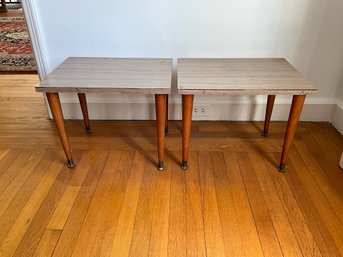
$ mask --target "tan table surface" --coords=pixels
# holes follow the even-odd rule
[[[178,93],[182,94],[237,95],[302,95],[314,93],[318,90],[310,83],[286,60],[282,58],[234,58],[212,59],[181,58],[177,60]]]
[[[41,82],[36,88],[36,92],[59,92],[94,93],[113,93],[124,94],[128,93],[137,94],[169,94],[171,90],[172,64],[172,59],[125,58],[107,58],[85,57],[69,57]]]

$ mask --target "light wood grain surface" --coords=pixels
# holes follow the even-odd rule
[[[314,93],[318,90],[310,83],[290,64],[284,58],[257,58],[253,59],[249,58],[243,59],[186,59],[182,58],[177,60],[178,78],[178,92],[181,94],[207,94],[211,95],[215,94],[222,95],[265,95],[269,94],[276,95],[280,94],[285,95],[301,95]]]
[[[139,94],[169,94],[171,87],[172,59],[158,59],[136,58],[103,58],[69,57],[61,64],[44,80],[36,87],[36,92],[94,92],[115,93],[122,94],[126,93]]]

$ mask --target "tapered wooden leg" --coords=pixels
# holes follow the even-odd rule
[[[190,140],[191,128],[192,119],[193,103],[194,95],[182,95],[182,161],[181,168],[185,170],[188,169],[188,156]]]
[[[265,116],[264,129],[262,133],[263,136],[266,137],[268,136],[269,127],[272,113],[275,100],[275,95],[268,95],[267,103],[266,112]]]
[[[165,130],[165,126],[166,120],[165,122],[166,116],[166,95],[160,94],[156,94],[155,97],[156,118],[157,136],[158,156],[158,164],[157,166],[160,171],[164,170],[164,150]]]
[[[297,126],[299,120],[306,96],[304,95],[294,95],[291,107],[287,126],[284,141],[283,149],[280,162],[278,169],[281,173],[285,171],[285,164],[288,158],[289,151],[291,147],[295,134]]]
[[[60,103],[60,101],[58,93],[46,93],[49,104],[55,123],[57,130],[59,136],[65,153],[67,158],[67,164],[69,168],[71,168],[75,167],[72,156],[72,154],[67,134],[65,129],[64,120]]]
[[[78,93],[78,96],[81,108],[84,121],[85,125],[85,129],[86,133],[91,133],[91,131],[89,119],[87,104],[86,98],[86,94],[84,93]]]
[[[166,95],[166,108],[165,123],[165,134],[169,133],[168,132],[168,105],[169,95]]]

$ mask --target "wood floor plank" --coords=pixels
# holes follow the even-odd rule
[[[171,172],[172,162],[169,156],[166,156],[165,163],[166,166],[164,171],[156,173],[156,183],[154,201],[154,205],[153,216],[152,220],[150,241],[149,248],[149,257],[168,257],[168,243],[169,223],[170,203],[171,181]],[[152,169],[151,172],[157,172]]]
[[[326,172],[322,170],[321,166],[318,163],[307,146],[302,140],[298,140],[295,144],[297,150],[306,164],[307,167],[316,181],[324,195],[325,195],[330,204],[334,210],[340,221],[341,225],[343,224],[343,201],[342,194],[336,190],[334,185],[333,185],[331,180],[326,176]],[[325,218],[325,224],[335,224],[338,222],[334,219],[330,220],[326,219]]]
[[[325,155],[327,154],[323,152],[327,150],[328,149],[322,149],[321,147],[313,137],[310,133],[309,133],[302,135],[302,138],[308,147],[310,149],[311,153],[318,163],[323,171],[324,171],[326,176],[330,181],[331,185],[333,186],[336,191],[343,195],[343,184],[342,171],[337,164],[338,160],[334,162],[330,161],[330,159]]]
[[[53,162],[47,171],[45,175],[32,194],[32,195],[13,225],[2,242],[0,246],[0,255],[7,256],[12,256],[15,252],[20,242],[26,231],[30,225],[33,218],[38,211],[44,199],[48,193],[55,180],[62,168],[64,164],[58,160]]]
[[[61,198],[69,181],[75,173],[69,172],[71,170],[63,163],[62,169],[57,177],[48,193],[38,211],[32,220],[31,223],[17,248],[14,256],[27,257],[34,255],[42,237],[52,216],[53,212]],[[74,160],[78,163],[83,153],[84,152],[76,151],[73,154]]]
[[[337,163],[341,156],[342,150],[343,139],[343,135],[341,134],[330,124],[329,126],[325,126],[324,130],[314,131],[311,135],[314,139],[320,146],[326,156],[330,161],[330,163]]]
[[[10,149],[0,149],[0,162],[1,164],[1,160],[10,152]]]
[[[292,192],[283,173],[277,172],[277,160],[274,155],[266,154],[269,160],[271,160],[274,162],[265,162],[266,166],[269,171],[270,176],[274,184],[280,200],[292,227],[295,236],[304,256],[322,256],[314,237],[309,228],[309,225],[306,220]]]
[[[214,183],[218,208],[219,215],[221,223],[221,227],[226,256],[247,256],[243,245],[243,241],[244,235],[241,236],[238,216],[236,212],[233,198],[231,190],[231,186],[229,182],[228,177],[226,170],[226,166],[223,154],[219,152],[212,152],[211,155],[212,170],[214,179]]]
[[[208,138],[193,138],[192,143],[192,151],[224,151],[247,152],[263,151],[271,153],[276,152],[281,152],[282,148],[282,139],[271,139],[265,142],[259,138],[248,139],[244,138],[214,138],[209,140]],[[136,146],[140,146],[141,149],[145,151],[156,151],[156,146],[153,138],[143,137],[134,138],[134,144],[132,144],[132,138],[128,137],[111,137],[98,135],[100,136],[92,137],[80,136],[70,137],[70,144],[77,146],[77,150],[86,150],[91,148],[99,150],[104,149],[127,150],[137,150]],[[2,147],[8,148],[11,147],[18,147],[22,149],[44,148],[45,149],[61,149],[59,138],[55,137],[41,137],[39,141],[37,141],[37,133],[32,133],[31,138],[27,132],[25,136],[18,137],[14,142],[13,137],[0,136]],[[176,137],[166,139],[165,146],[170,151],[181,151],[181,139]],[[116,128],[112,125],[114,130]]]
[[[11,202],[9,206],[8,206],[0,217],[0,242],[2,242],[6,235],[17,218],[30,198],[35,189],[42,179],[49,168],[52,162],[60,156],[63,156],[59,153],[54,151],[48,151],[31,174],[31,175],[27,180]]]
[[[275,231],[274,226],[263,195],[262,191],[259,186],[259,184],[254,172],[251,172],[254,168],[252,163],[247,153],[243,153],[237,156],[238,164],[240,168],[241,173],[249,199],[250,204],[253,214],[259,236],[264,255],[273,257],[276,256],[283,256],[277,236]]]
[[[144,257],[149,255],[149,247],[154,207],[156,184],[156,167],[154,163],[149,162],[145,162],[144,173],[141,186],[138,205],[137,208],[134,225],[132,233],[130,248],[129,256],[140,256]]]
[[[343,226],[332,226],[330,225],[329,224],[328,229],[339,251],[341,257],[342,255],[343,257]]]
[[[317,214],[318,210],[318,217],[315,219],[321,219],[319,223],[330,225],[338,226],[342,224],[339,219],[334,210],[321,190],[319,186],[309,170],[308,166],[306,164],[303,160],[298,151],[294,150],[291,155],[291,162],[293,165],[293,173],[287,174],[286,178],[293,179],[289,184],[293,186],[294,193],[296,190],[300,191],[302,197],[309,197],[308,202],[313,204],[317,208],[310,213]],[[303,190],[297,188],[297,185],[302,186]]]
[[[212,171],[213,170],[212,166],[211,157],[209,152],[199,152],[199,169],[201,190],[202,204],[202,210],[204,222],[204,229],[206,245],[206,256],[215,256],[217,257],[226,256],[225,251],[222,231],[217,202],[213,176]]]
[[[32,154],[28,160],[23,168],[19,170],[17,170],[17,173],[13,179],[5,189],[1,195],[0,196],[0,216],[1,216],[10,204],[14,198],[33,171],[36,166],[39,162],[44,156],[44,152],[47,152],[45,151],[37,151]]]
[[[125,194],[128,180],[130,175],[131,169],[132,161],[134,157],[134,152],[130,151],[123,151],[118,166],[111,169],[115,177],[113,179],[110,191],[107,196],[105,204],[102,208],[103,210],[102,214],[101,223],[99,222],[92,251],[91,256],[109,256],[112,246],[113,240],[115,233],[117,224],[119,217],[122,204]]]
[[[196,152],[189,152],[189,162],[192,163],[188,169],[186,173],[186,186],[185,190],[186,202],[186,216],[187,256],[206,256],[206,248],[204,230],[204,223],[202,209],[202,200],[200,186],[199,170],[198,161],[198,157]]]
[[[178,256],[183,257],[187,256],[186,232],[186,184],[185,179],[186,173],[182,170],[180,168],[179,164],[174,161],[171,165],[171,169],[170,208],[169,216],[168,251],[168,256],[171,257]],[[177,152],[177,156],[181,156],[181,152]]]
[[[289,168],[289,172],[285,173],[288,184],[292,191],[304,215],[309,226],[309,228],[314,237],[317,244],[323,256],[339,256],[339,252],[330,235],[323,221],[323,218],[328,218],[323,216],[325,210],[325,215],[330,215],[330,217],[335,218],[338,223],[338,218],[327,203],[321,192],[316,184],[309,185],[312,180],[308,177],[304,178],[303,180],[299,179],[298,174],[302,176],[307,173],[307,169],[298,153],[295,150],[290,153]],[[313,201],[316,201],[318,207],[316,207]],[[331,209],[327,210],[322,209],[327,207]],[[314,193],[318,193],[314,197]],[[312,199],[310,198],[312,193]],[[327,212],[331,210],[332,212]]]
[[[98,151],[89,171],[84,181],[83,186],[79,192],[64,228],[54,252],[53,256],[71,256],[73,250],[78,236],[89,207],[90,203],[92,199],[100,177],[102,173],[103,169],[109,153],[109,152],[104,150],[102,151]]]
[[[225,152],[224,155],[227,171],[228,176],[230,184],[235,207],[236,212],[238,217],[238,222],[240,230],[243,240],[244,249],[247,256],[263,256],[263,252],[262,248],[258,234],[250,205],[246,191],[240,172],[236,154],[229,152]]]
[[[326,125],[325,128],[325,132],[329,134],[330,139],[328,140],[332,140],[332,144],[333,143],[338,147],[336,148],[339,152],[343,143],[343,134],[342,134],[334,127],[332,123],[323,123]],[[318,127],[320,128],[325,125],[323,125],[316,123],[314,123],[312,127],[312,128],[316,128]],[[322,131],[321,129],[316,131],[317,133],[321,133]],[[317,136],[319,136],[318,134]]]
[[[11,85],[3,86],[0,87],[0,95],[8,97],[15,97],[22,94],[23,95],[24,95],[27,97],[43,97],[36,93],[34,87],[22,86],[18,86],[18,81],[13,81]]]
[[[15,81],[17,82],[16,85],[23,83],[27,83],[30,86],[34,85],[39,82],[39,78],[37,74],[20,74],[15,75],[11,74],[2,74],[0,77],[0,83],[1,85],[5,85],[11,81]],[[17,13],[16,15],[18,15]]]
[[[249,157],[254,165],[252,171],[254,171],[261,189],[263,195],[268,209],[282,250],[283,256],[288,257],[299,257],[303,256],[289,221],[283,207],[280,199],[278,195],[277,190],[270,176],[269,172],[276,172],[276,170],[268,171],[265,164],[266,160],[258,153],[249,153]]]
[[[94,160],[96,153],[91,150],[84,154],[83,158],[80,161],[73,172],[73,175],[68,183],[67,187],[63,193],[62,197],[58,203],[57,207],[56,207],[48,225],[47,228],[53,230],[63,230],[64,227],[69,216],[78,194],[91,166],[91,165]]]
[[[25,167],[26,163],[29,159],[33,153],[33,151],[31,150],[26,150],[22,152],[21,152],[18,157],[14,160],[11,166],[4,172],[3,173],[0,178],[0,195],[2,195],[4,191],[5,191],[7,187],[21,170]]]
[[[73,256],[82,256],[86,257],[91,255],[92,250],[97,234],[98,227],[101,222],[102,214],[103,209],[104,211],[105,202],[107,199],[106,195],[108,194],[111,188],[113,177],[115,177],[113,170],[117,168],[121,155],[121,151],[111,151],[108,157],[104,168],[100,178],[90,206],[89,206],[87,214],[83,223],[73,251]]]
[[[329,158],[332,163],[337,162],[340,158],[341,154],[339,153],[342,152],[341,144],[339,143],[338,143],[341,137],[337,137],[339,136],[335,133],[334,135],[332,132],[332,128],[331,130],[325,129],[326,133],[316,132],[311,133],[312,136],[315,141],[320,145],[323,150],[325,149],[325,150],[324,154]]]
[[[143,155],[138,152],[135,152],[135,156],[132,163],[130,175],[127,184],[126,192],[123,201],[120,214],[116,228],[116,231],[114,237],[110,256],[114,257],[118,256],[122,256],[124,257],[129,255],[130,246],[136,213],[143,176],[145,159]]]
[[[53,230],[47,229],[44,233],[42,237],[39,242],[39,244],[33,256],[36,257],[47,257],[52,256],[54,250],[61,234],[63,232],[60,230]]]

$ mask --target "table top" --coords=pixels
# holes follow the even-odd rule
[[[310,83],[290,64],[284,58],[244,58],[237,59],[233,58],[221,59],[192,59],[182,58],[177,60],[178,92],[182,94],[238,95],[304,95],[313,93],[318,90]]]
[[[122,94],[126,93],[139,94],[169,94],[171,90],[172,64],[172,59],[125,58],[104,58],[82,57],[69,57],[41,82],[36,88],[36,92],[56,92],[97,93],[117,93]]]

